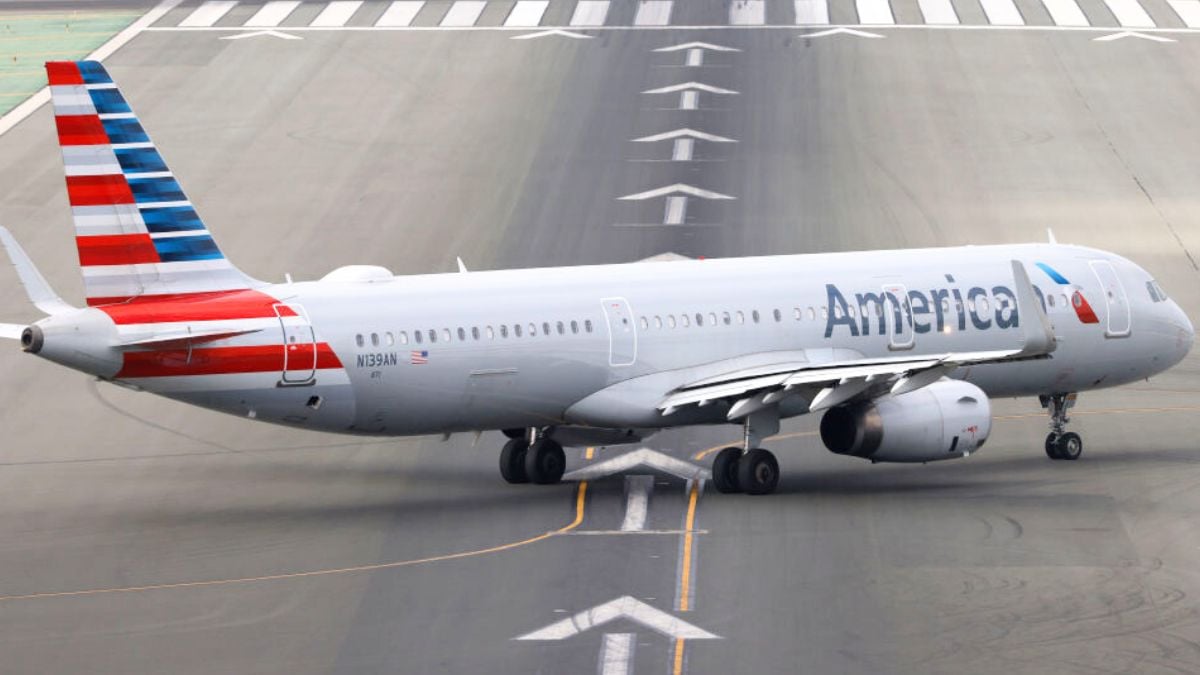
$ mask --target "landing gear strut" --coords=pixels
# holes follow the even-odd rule
[[[714,459],[712,472],[714,485],[719,492],[726,493],[743,492],[754,495],[769,494],[776,489],[779,478],[779,467],[775,456],[769,451],[758,447],[764,438],[778,432],[779,424],[778,412],[771,407],[749,414],[744,420],[744,438],[742,447],[728,447],[721,450]]]
[[[1069,394],[1057,394],[1040,397],[1043,407],[1047,409],[1051,418],[1051,431],[1045,442],[1045,451],[1048,457],[1053,460],[1077,460],[1082,454],[1083,446],[1081,437],[1077,433],[1065,431],[1066,425],[1070,420],[1066,412],[1075,405],[1076,393]]]
[[[499,465],[502,477],[509,483],[521,483],[552,484],[560,481],[565,469],[565,454],[560,444],[546,436],[538,429],[531,429],[523,436],[514,436],[511,429],[503,431],[510,439],[505,445],[500,455]]]

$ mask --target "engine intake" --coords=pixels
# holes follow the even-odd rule
[[[822,441],[832,453],[860,457],[880,462],[924,462],[963,457],[981,448],[990,433],[991,422],[990,403],[985,393],[974,385],[962,381],[943,379],[921,389],[897,396],[885,396],[871,401],[832,408],[823,415],[820,427]]]

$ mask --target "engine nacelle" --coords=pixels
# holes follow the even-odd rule
[[[991,424],[990,401],[982,390],[967,382],[944,379],[917,390],[897,396],[886,396],[866,402],[832,408],[825,413],[820,426],[821,438],[828,449],[837,454],[860,457],[880,462],[924,462],[964,457],[982,447],[990,432]]]

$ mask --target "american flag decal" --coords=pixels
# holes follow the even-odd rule
[[[428,363],[429,352],[426,350],[413,350],[410,354],[410,363],[413,365],[423,365]]]

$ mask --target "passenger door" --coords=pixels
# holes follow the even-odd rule
[[[905,286],[901,284],[888,284],[883,287],[884,298],[883,311],[889,338],[889,350],[905,350],[912,349],[915,345],[915,336],[912,323],[912,314],[909,297]]]
[[[1107,310],[1107,320],[1106,337],[1113,338],[1128,337],[1131,333],[1131,312],[1127,296],[1119,277],[1110,262],[1103,260],[1090,261],[1091,267],[1100,284],[1101,292],[1104,293]]]
[[[609,366],[630,366],[636,361],[637,351],[637,337],[636,326],[632,312],[628,302],[624,298],[610,297],[601,300],[609,333]]]
[[[280,386],[297,386],[314,383],[317,355],[314,331],[304,309],[300,305],[279,303],[273,306],[280,322],[283,339],[283,365]]]

